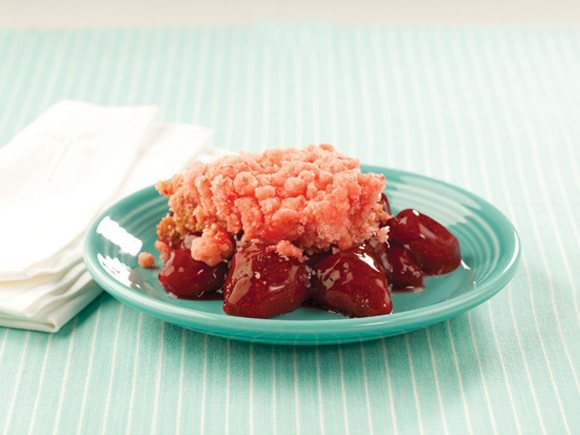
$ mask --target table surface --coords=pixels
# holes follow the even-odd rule
[[[485,198],[504,212],[520,232],[523,249],[522,261],[512,282],[490,301],[469,312],[428,328],[383,340],[339,346],[292,347],[251,344],[207,336],[168,324],[129,308],[104,293],[59,332],[53,335],[0,327],[0,434],[110,433],[401,434],[463,433],[486,434],[578,433],[580,429],[580,327],[579,294],[580,233],[576,215],[580,214],[580,29],[452,29],[260,24],[243,26],[130,30],[22,31],[0,29],[0,144],[4,144],[50,105],[64,98],[109,105],[159,104],[164,120],[196,123],[215,129],[214,146],[257,152],[271,146],[298,146],[326,141],[367,163],[407,170],[450,182]]]

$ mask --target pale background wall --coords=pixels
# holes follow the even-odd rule
[[[43,29],[86,27],[149,26],[183,26],[205,24],[243,24],[264,21],[324,21],[336,23],[382,24],[477,25],[580,25],[580,0],[394,0],[390,1],[370,0],[296,0],[292,1],[274,0],[217,0],[213,1],[159,0],[0,0],[0,28]]]

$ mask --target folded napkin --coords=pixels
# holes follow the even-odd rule
[[[55,332],[96,297],[102,290],[92,282],[82,260],[83,240],[87,228],[100,212],[119,199],[159,180],[169,178],[195,159],[209,161],[225,153],[206,146],[212,134],[205,128],[183,124],[156,124],[155,120],[158,110],[154,107],[101,107],[80,102],[66,101],[54,105],[8,144],[0,149],[0,281],[0,325],[4,326]]]

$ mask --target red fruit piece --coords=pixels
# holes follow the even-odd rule
[[[163,285],[166,291],[178,297],[188,299],[194,299],[206,292],[212,292],[221,289],[224,284],[228,271],[228,266],[226,262],[219,263],[216,267],[211,267],[204,263],[192,259],[190,251],[185,249],[180,249],[171,252],[169,259],[160,273],[158,278]]]
[[[392,240],[388,243],[381,243],[374,237],[371,238],[365,242],[363,246],[372,252],[378,261],[390,287],[396,290],[420,289],[424,287],[423,282],[423,275],[421,269],[417,265],[407,250]]]
[[[408,249],[416,263],[424,273],[431,275],[439,275],[451,272],[458,267],[461,261],[461,255],[459,242],[446,228],[431,218],[412,209],[405,209],[388,221],[389,230],[389,237]]]
[[[311,298],[322,307],[337,311],[347,316],[356,317],[364,317],[390,314],[392,310],[392,302],[388,291],[386,278],[373,254],[363,247],[355,247],[324,258],[317,263],[314,268],[315,274],[312,278]]]
[[[266,251],[266,245],[253,244],[238,250],[232,258],[230,271],[227,277],[224,289],[224,301],[223,310],[227,315],[257,318],[268,318],[290,312],[298,308],[309,296],[309,274],[304,264],[299,262],[296,258],[283,258],[274,251]]]
[[[392,242],[386,251],[388,266],[386,273],[387,279],[394,290],[406,290],[421,289],[424,287],[423,274],[420,268],[415,262],[409,252],[404,248]]]
[[[317,263],[321,261],[321,260],[330,256],[333,255],[331,250],[328,251],[318,252],[308,256],[305,263],[308,268],[313,269],[314,269]]]
[[[385,193],[381,193],[381,197],[380,201],[384,208],[384,212],[385,210],[389,215],[393,215],[392,214],[388,198]]]
[[[387,255],[387,243],[382,243],[377,240],[375,236],[371,236],[367,241],[363,243],[362,247],[366,249],[372,253],[379,264],[383,273],[387,274],[389,271],[391,268]],[[387,275],[387,281],[390,283],[389,275]]]

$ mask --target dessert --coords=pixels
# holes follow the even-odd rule
[[[170,212],[157,226],[158,239],[155,245],[166,265],[158,276],[166,291],[176,297],[192,299],[224,297],[223,309],[228,315],[267,318],[289,312],[307,303],[351,317],[384,315],[392,312],[391,291],[423,288],[423,276],[448,273],[457,267],[461,260],[459,244],[453,235],[437,222],[413,210],[405,210],[393,217],[384,191],[385,181],[383,174],[361,173],[358,160],[337,152],[330,145],[309,146],[301,150],[273,148],[259,154],[246,153],[224,157],[210,164],[195,162],[182,174],[158,183],[156,190],[169,197]]]

